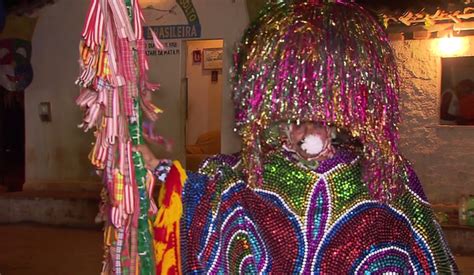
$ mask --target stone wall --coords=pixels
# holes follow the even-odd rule
[[[456,203],[462,194],[474,194],[474,126],[441,126],[438,121],[441,84],[441,57],[437,50],[439,39],[424,40],[396,41],[392,43],[398,61],[402,84],[400,107],[402,115],[401,134],[401,149],[404,154],[413,164],[432,203]],[[463,52],[456,54],[460,56],[474,56],[474,37],[465,37],[464,41],[466,46]]]

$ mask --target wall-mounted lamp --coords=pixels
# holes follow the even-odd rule
[[[41,102],[39,105],[39,116],[41,121],[46,122],[50,122],[52,117],[51,114],[51,106],[50,102]]]
[[[468,42],[466,38],[462,37],[445,37],[437,40],[433,40],[435,41],[435,49],[438,54],[439,55],[445,57],[462,55],[466,50],[468,46]]]

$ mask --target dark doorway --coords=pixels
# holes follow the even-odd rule
[[[10,192],[21,191],[25,180],[25,131],[24,108],[24,92],[9,92],[0,86],[0,184]]]

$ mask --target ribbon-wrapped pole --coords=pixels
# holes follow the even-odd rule
[[[149,93],[159,87],[148,82],[147,74],[148,66],[146,58],[143,31],[144,18],[137,0],[92,0],[83,30],[80,46],[80,60],[81,72],[76,82],[81,88],[81,93],[76,102],[84,111],[84,119],[80,127],[86,130],[95,129],[95,142],[89,157],[96,168],[102,171],[103,185],[101,214],[105,217],[104,240],[105,251],[102,274],[155,274],[156,270],[152,225],[157,211],[152,195],[154,180],[153,175],[146,170],[141,153],[134,151],[132,147],[144,143],[142,128],[144,114],[152,121],[156,120],[161,110],[151,103]]]

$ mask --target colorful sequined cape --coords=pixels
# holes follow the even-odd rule
[[[181,230],[183,266],[184,272],[233,274],[240,273],[300,273],[341,274],[384,273],[389,272],[406,274],[423,273],[457,273],[457,268],[428,202],[414,171],[408,164],[404,166],[405,191],[390,203],[381,203],[372,199],[362,181],[358,158],[347,152],[338,152],[334,158],[321,162],[316,169],[310,170],[299,165],[283,153],[268,154],[264,163],[264,184],[258,188],[249,188],[243,180],[239,168],[240,161],[238,156],[217,156],[207,160],[200,169],[200,173],[190,173],[183,192],[184,213]]]

